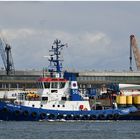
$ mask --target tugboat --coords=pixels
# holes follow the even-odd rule
[[[9,121],[9,120],[22,121],[30,121],[49,120],[47,121],[54,120],[109,120],[140,120],[140,116],[135,114],[139,113],[139,111],[136,107],[132,106],[128,107],[124,107],[118,108],[115,102],[114,105],[107,109],[99,108],[101,109],[94,108],[90,105],[90,101],[84,98],[82,94],[80,93],[76,79],[76,75],[74,73],[68,72],[62,72],[62,61],[60,58],[62,49],[66,46],[66,44],[62,44],[61,41],[56,39],[53,44],[52,49],[49,51],[53,54],[50,54],[50,58],[48,59],[50,62],[49,76],[45,76],[38,79],[37,83],[38,85],[38,89],[37,94],[18,94],[17,99],[13,102],[15,103],[0,102],[0,120],[4,120]]]

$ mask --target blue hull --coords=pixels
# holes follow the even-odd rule
[[[0,120],[4,120],[8,121],[12,120],[19,121],[30,121],[49,120],[58,120],[62,119],[69,120],[140,120],[140,110],[134,107],[132,107],[121,109],[115,109],[101,110],[83,111],[68,111],[50,110],[46,109],[29,107],[18,105],[2,102],[0,102]]]

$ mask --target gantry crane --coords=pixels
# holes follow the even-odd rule
[[[132,49],[133,51],[133,52],[135,60],[136,66],[138,71],[140,71],[140,52],[138,46],[137,48],[137,43],[136,39],[134,35],[130,35],[130,71],[133,71],[132,66]]]
[[[3,62],[6,72],[7,75],[14,74],[15,72],[13,60],[11,51],[11,47],[4,39],[0,38],[0,52]]]

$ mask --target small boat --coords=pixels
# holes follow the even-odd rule
[[[75,73],[69,72],[62,72],[62,61],[60,58],[61,52],[65,44],[61,44],[61,41],[55,40],[52,47],[50,51],[52,53],[49,58],[50,63],[49,76],[45,76],[38,79],[37,83],[38,87],[38,91],[34,94],[19,93],[14,103],[0,102],[0,120],[4,120],[9,121],[9,120],[22,121],[38,121],[42,120],[53,121],[64,121],[66,120],[73,121],[84,120],[82,121],[91,120],[140,120],[140,110],[134,106],[126,107],[117,107],[116,103],[114,103],[114,106],[109,106],[111,107],[106,109],[104,108],[93,108],[90,103],[90,101],[81,94],[79,90],[77,82]]]

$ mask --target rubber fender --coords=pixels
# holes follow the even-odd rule
[[[2,112],[6,113],[7,111],[8,113],[8,110],[5,106],[2,110]]]
[[[20,115],[20,111],[18,110],[17,110],[14,112],[16,116],[19,116]]]
[[[29,113],[26,109],[23,113],[23,115],[27,117],[29,114]]]
[[[50,114],[48,117],[48,119],[54,119],[55,117],[55,115],[54,114]]]
[[[91,115],[90,118],[92,120],[96,120],[97,118],[97,116],[95,115]]]
[[[73,119],[72,114],[71,116],[70,114],[66,116],[65,119],[68,120],[72,120]]]
[[[74,115],[74,120],[80,120],[81,119],[80,115]]]
[[[99,117],[99,119],[103,120],[106,119],[105,115],[104,114],[100,114]]]
[[[89,119],[88,115],[83,115],[82,118],[82,120],[88,120]]]
[[[57,117],[57,119],[63,119],[63,115],[61,114],[60,113]]]
[[[45,119],[46,117],[46,113],[41,113],[40,115],[41,119]]]
[[[117,120],[121,117],[120,116],[117,112],[115,115],[114,113],[114,119]]]
[[[37,113],[36,112],[32,112],[31,115],[33,118],[37,117]]]
[[[112,120],[114,119],[114,115],[112,114],[108,114],[107,117],[107,119]]]

